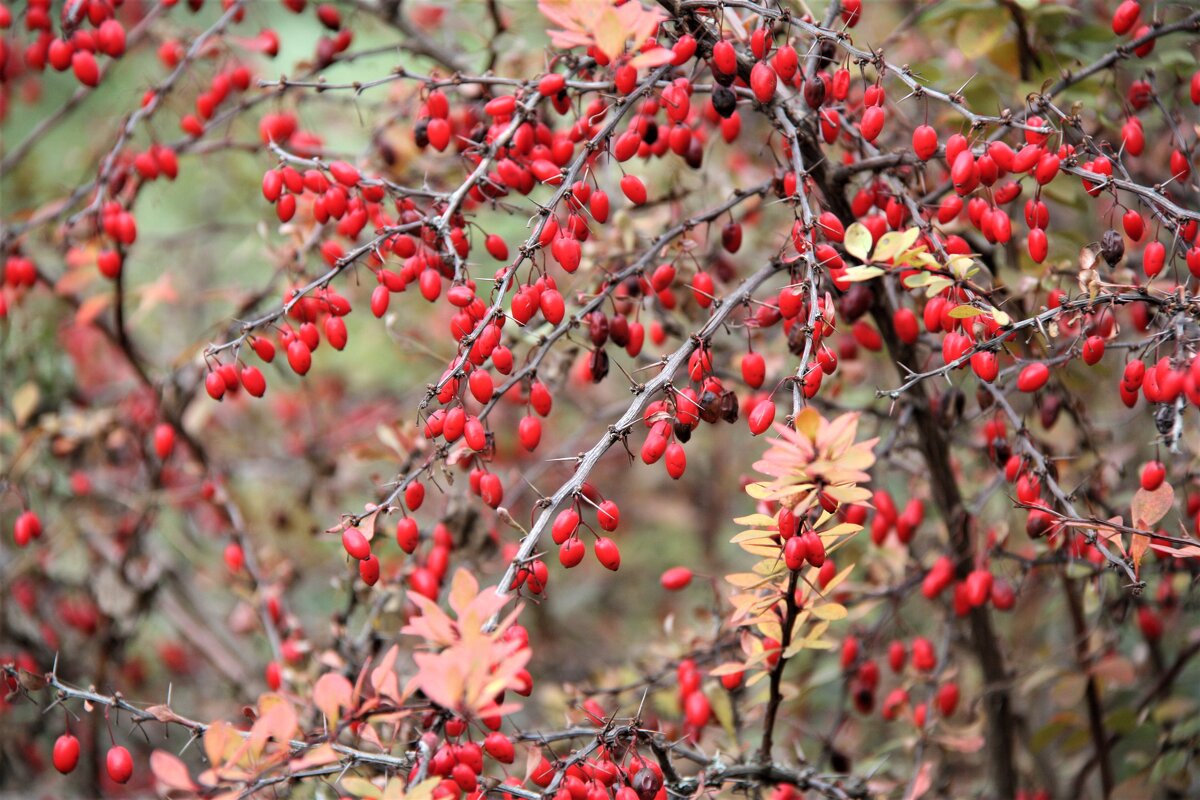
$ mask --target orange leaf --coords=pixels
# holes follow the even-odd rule
[[[194,791],[199,789],[192,780],[184,762],[172,754],[162,750],[155,750],[152,754],[150,760],[151,770],[161,788],[174,791]]]
[[[922,763],[909,788],[905,795],[905,800],[916,800],[925,794],[932,784],[932,762],[928,761]]]
[[[1134,527],[1147,528],[1154,525],[1166,515],[1173,505],[1174,499],[1174,491],[1170,484],[1164,483],[1152,493],[1140,488],[1135,494],[1132,501],[1132,523]]]
[[[332,725],[336,725],[342,707],[348,707],[351,701],[352,685],[345,677],[337,673],[326,673],[317,680],[313,690],[313,702],[322,712]]]
[[[75,320],[76,324],[82,326],[91,325],[112,302],[112,296],[106,293],[92,296],[82,301],[76,311]]]

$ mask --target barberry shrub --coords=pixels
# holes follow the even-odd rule
[[[708,0],[353,0],[33,0],[0,3],[0,521],[1,792],[46,796],[659,799],[688,797],[1181,797],[1198,795],[1200,491],[1194,468],[1200,395],[1199,13],[1184,3]]]

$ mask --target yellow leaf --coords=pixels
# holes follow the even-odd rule
[[[760,544],[743,543],[741,547],[744,551],[752,555],[760,556],[766,558],[778,558],[781,552],[781,548],[777,545],[768,543]]]
[[[815,440],[820,429],[821,419],[820,414],[813,407],[809,406],[802,409],[800,413],[796,415],[794,423],[796,431],[810,440]]]
[[[601,12],[595,22],[594,34],[598,48],[611,59],[615,59],[622,54],[625,48],[627,33],[615,8],[610,6]]]
[[[745,491],[752,499],[759,500],[767,499],[773,494],[773,490],[768,485],[761,483],[751,483],[746,486]]]
[[[758,513],[736,518],[734,521],[735,524],[751,527],[772,527],[776,525],[775,518],[765,514]]]
[[[215,767],[223,764],[241,740],[232,725],[222,720],[218,720],[212,723],[204,733],[203,741],[205,754],[209,763]]]
[[[946,266],[948,270],[958,278],[963,279],[969,276],[975,264],[974,260],[971,256],[965,255],[955,255],[949,259]]]
[[[975,59],[985,56],[1003,40],[1008,31],[1007,20],[1003,12],[989,10],[982,13],[964,14],[961,18],[956,32],[955,41],[956,49],[967,59]]]
[[[359,798],[378,797],[381,792],[380,788],[365,778],[354,776],[347,776],[342,778],[339,782],[343,789],[351,795]]]
[[[876,245],[871,257],[871,261],[886,261],[893,258],[897,254],[907,250],[916,240],[919,234],[919,228],[912,227],[901,232],[888,232],[883,234]]]
[[[827,595],[833,592],[849,575],[854,568],[855,564],[851,564],[842,570],[830,580],[828,584],[824,587],[823,592]]]
[[[819,619],[833,621],[844,619],[848,615],[848,611],[844,606],[834,603],[830,603],[816,606],[810,609],[813,616]]]
[[[738,544],[750,541],[758,541],[767,540],[778,534],[778,530],[768,531],[757,529],[752,529],[740,533],[734,536],[729,543]]]
[[[736,573],[725,576],[726,581],[734,586],[741,588],[753,588],[760,585],[764,582],[762,576],[750,573]]]
[[[18,427],[22,427],[36,409],[40,395],[37,385],[32,382],[26,382],[16,389],[13,393],[11,401],[12,412]]]
[[[713,677],[720,677],[745,671],[745,664],[737,662],[726,662],[710,670],[709,674]]]
[[[851,283],[867,281],[886,273],[883,269],[873,266],[859,265],[848,268],[842,276],[843,280]]]
[[[866,261],[870,252],[873,237],[869,229],[857,222],[849,226],[845,231],[843,243],[847,252],[862,261]]]
[[[723,690],[709,693],[710,706],[713,714],[732,742],[737,739],[737,734],[734,728],[734,716],[729,692]]]
[[[946,289],[954,285],[954,281],[940,276],[933,276],[926,286],[926,294],[927,298],[932,298],[938,295]]]
[[[765,636],[774,639],[777,641],[781,639],[782,633],[782,628],[777,618],[772,617],[770,620],[764,620],[759,622],[756,627]]]

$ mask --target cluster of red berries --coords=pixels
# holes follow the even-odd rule
[[[72,71],[76,80],[85,87],[97,87],[101,78],[99,56],[117,59],[124,55],[126,48],[126,28],[116,17],[115,5],[107,0],[92,0],[63,4],[59,21],[59,34],[55,34],[51,0],[29,0],[24,13],[25,29],[36,36],[24,48],[23,53],[18,53],[19,44],[6,33],[0,34],[0,95],[0,121],[7,115],[8,86],[21,77],[26,69],[31,73],[42,73],[48,66],[58,72]],[[0,3],[0,32],[7,32],[13,26],[13,13],[7,4]],[[41,93],[36,87],[25,95],[32,101]]]
[[[863,643],[857,636],[848,636],[843,640],[840,656],[841,666],[850,683],[850,692],[857,710],[864,715],[874,712],[877,692],[882,677],[878,662],[865,656]],[[892,640],[887,646],[887,662],[892,674],[901,678],[909,664],[917,675],[917,681],[930,681],[938,666],[938,659],[932,641],[918,635],[907,645],[901,640]],[[929,709],[925,702],[912,706],[909,689],[900,684],[889,691],[880,707],[880,714],[885,721],[895,721],[904,709],[910,709],[912,721],[918,729],[925,726]],[[940,684],[931,697],[938,715],[946,719],[954,714],[958,706],[961,693],[956,681],[947,681]]]

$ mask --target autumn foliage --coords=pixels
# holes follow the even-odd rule
[[[0,742],[0,794],[58,797],[668,800],[672,798],[1174,798],[1200,795],[1200,594],[1200,434],[1200,178],[1200,13],[1186,4],[1099,1],[545,0],[31,0],[0,3]]]

